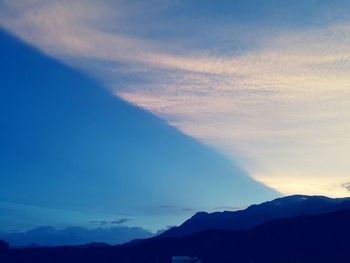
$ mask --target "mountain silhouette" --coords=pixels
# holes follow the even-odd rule
[[[0,251],[3,251],[8,249],[9,248],[9,244],[5,241],[0,239]]]
[[[350,243],[348,242],[350,230],[350,210],[340,210],[335,212],[315,215],[304,215],[295,217],[272,220],[247,230],[211,229],[183,237],[175,238],[154,238],[127,245],[94,247],[70,247],[11,249],[0,253],[0,262],[18,262],[35,263],[48,262],[68,263],[73,262],[97,262],[101,263],[108,262],[130,263],[137,262],[170,262],[171,257],[175,255],[182,255],[195,256],[201,259],[203,263],[215,263],[226,262],[245,263],[252,262],[267,263],[292,262],[307,263],[314,262],[327,263],[331,262],[344,263],[350,261]]]
[[[166,231],[159,236],[163,237],[176,237],[188,235],[197,232],[210,229],[247,229],[270,220],[279,218],[296,216],[304,214],[319,214],[327,212],[336,211],[341,209],[350,208],[350,198],[331,198],[323,196],[294,195],[276,199],[272,201],[265,202],[261,204],[249,206],[248,208],[243,210],[230,212],[231,211],[209,213],[201,212],[197,213],[178,227],[174,227]]]
[[[81,245],[91,243],[97,243],[120,244],[136,239],[143,239],[153,237],[154,234],[144,229],[137,227],[129,227],[121,226],[104,228],[100,227],[91,229],[87,229],[82,227],[69,227],[61,229],[56,229],[49,226],[42,226],[23,232],[19,232],[0,234],[0,238],[5,240],[13,247],[26,247],[35,244],[38,246],[51,246],[74,245]]]

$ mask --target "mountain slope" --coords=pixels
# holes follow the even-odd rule
[[[209,229],[247,229],[267,221],[274,219],[286,217],[296,216],[304,214],[319,214],[327,212],[336,211],[345,208],[350,208],[350,198],[336,198],[334,199],[322,196],[315,196],[295,195],[277,199],[257,205],[253,205],[244,210],[231,212],[227,211],[223,212],[207,213],[201,212],[196,214],[188,220],[178,227],[175,227],[168,230],[161,235],[163,237],[178,237]]]

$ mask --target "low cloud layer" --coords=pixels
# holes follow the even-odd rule
[[[69,227],[58,230],[50,226],[41,226],[25,232],[5,233],[0,233],[0,239],[4,239],[12,246],[31,246],[32,244],[43,246],[78,245],[96,242],[101,242],[111,244],[121,244],[132,240],[152,237],[154,234],[142,228],[136,227],[120,227],[102,228],[88,229],[80,227]]]

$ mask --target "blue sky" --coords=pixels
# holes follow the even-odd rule
[[[170,224],[178,224],[196,211],[206,210],[211,211],[226,209],[235,209],[260,200],[266,200],[278,195],[277,192],[251,179],[241,167],[214,150],[185,135],[159,118],[114,96],[97,81],[41,53],[5,32],[1,32],[0,39],[2,44],[0,68],[2,73],[1,106],[1,142],[2,147],[0,151],[2,180],[0,196],[1,224],[4,229],[17,229],[21,230],[42,225],[64,226],[79,225],[90,228],[100,226],[93,222],[109,221],[104,226],[113,227],[112,222],[117,222],[123,219],[121,224],[142,226],[153,231],[163,228]]]
[[[88,159],[90,183],[80,189],[85,191],[105,189],[100,197],[125,196],[110,190],[113,183],[122,180],[136,187],[133,193],[142,193],[151,198],[150,189],[162,189],[151,202],[154,207],[160,196],[167,196],[166,202],[157,204],[171,211],[161,212],[150,209],[148,200],[141,205],[139,195],[133,195],[113,216],[125,213],[136,216],[133,211],[147,211],[138,222],[153,228],[149,215],[161,214],[161,224],[181,221],[180,216],[172,220],[172,205],[184,209],[212,209],[217,206],[241,206],[253,200],[262,200],[272,193],[267,190],[256,191],[252,197],[248,194],[237,197],[229,189],[237,174],[259,181],[283,194],[299,193],[338,196],[348,196],[350,131],[349,119],[350,105],[349,73],[350,33],[349,1],[312,0],[304,1],[261,0],[213,1],[112,1],[108,0],[92,1],[0,0],[0,27],[36,49],[30,52],[33,57],[42,56],[40,62],[26,61],[23,67],[35,68],[40,72],[47,68],[46,63],[53,64],[72,78],[52,82],[56,93],[38,91],[39,97],[27,89],[23,99],[33,98],[27,108],[14,107],[19,104],[16,91],[10,93],[18,104],[5,105],[7,126],[9,136],[22,136],[15,120],[29,128],[24,141],[30,143],[20,161],[16,160],[2,169],[9,169],[7,181],[9,185],[20,182],[23,187],[28,182],[13,175],[13,164],[35,163],[29,159],[44,160],[48,167],[40,167],[41,174],[47,170],[51,177],[35,176],[43,184],[67,185],[75,175],[76,156],[81,156],[79,166],[83,167]],[[39,130],[43,116],[32,122],[17,113],[24,110],[28,117],[37,105],[43,105],[47,111],[56,114],[56,104],[61,106],[58,117],[64,129],[59,135],[50,119],[48,130]],[[190,190],[198,181],[198,171],[208,171],[201,183],[203,199],[179,195],[176,187],[164,187],[170,181],[162,177],[165,171],[183,176],[177,182],[180,189],[186,181]],[[55,147],[62,158],[71,160],[75,164],[62,162],[61,170],[52,171],[56,158],[39,151],[36,141],[39,137],[49,149]],[[31,205],[47,206],[51,209],[76,209],[62,206],[63,200],[49,199],[48,204],[34,195]],[[234,175],[217,186],[214,200],[210,188],[215,180],[214,172],[226,174],[228,169]],[[9,189],[3,192],[2,200],[23,203],[30,194],[21,196]],[[132,176],[123,179],[119,174],[126,174],[123,169],[134,175],[147,171],[153,178],[136,184]],[[13,66],[11,74],[15,74],[21,57],[13,56],[2,62],[2,68],[10,71],[9,62]],[[109,175],[118,170],[118,177],[102,182],[94,176],[102,167]],[[115,156],[116,148],[129,151],[120,167],[121,159]],[[7,151],[15,148],[5,139],[2,157],[11,158]],[[174,162],[180,156],[184,166],[183,171],[174,170]],[[209,168],[199,167],[205,158],[215,159]],[[52,192],[53,186],[41,189],[40,198]],[[60,96],[74,98],[61,105],[57,100]],[[164,156],[165,147],[178,149]],[[52,139],[58,136],[65,144],[54,143]],[[156,169],[149,164],[161,163],[163,168]],[[190,198],[192,202],[187,208],[181,204]],[[84,91],[83,85],[94,86],[89,92]],[[37,174],[39,167],[31,167],[31,174]],[[79,88],[64,88],[66,82]],[[20,77],[14,80],[24,82],[31,80]],[[119,133],[106,133],[113,128]],[[154,155],[145,154],[149,148]],[[81,210],[82,202],[75,205]],[[97,142],[95,134],[101,134]],[[91,121],[99,124],[90,126]],[[107,211],[93,211],[103,214]],[[115,117],[119,122],[111,122]]]

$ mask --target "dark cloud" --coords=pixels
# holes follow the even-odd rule
[[[347,183],[343,183],[342,186],[344,188],[348,191],[350,192],[350,182],[345,182]]]
[[[112,224],[122,224],[127,222],[131,220],[132,219],[126,218],[121,218],[121,219],[109,222]]]
[[[115,220],[111,221],[101,220],[93,220],[88,223],[94,224],[97,224],[101,226],[112,225],[117,225],[125,223],[131,220],[132,219],[126,218],[122,218]]]

